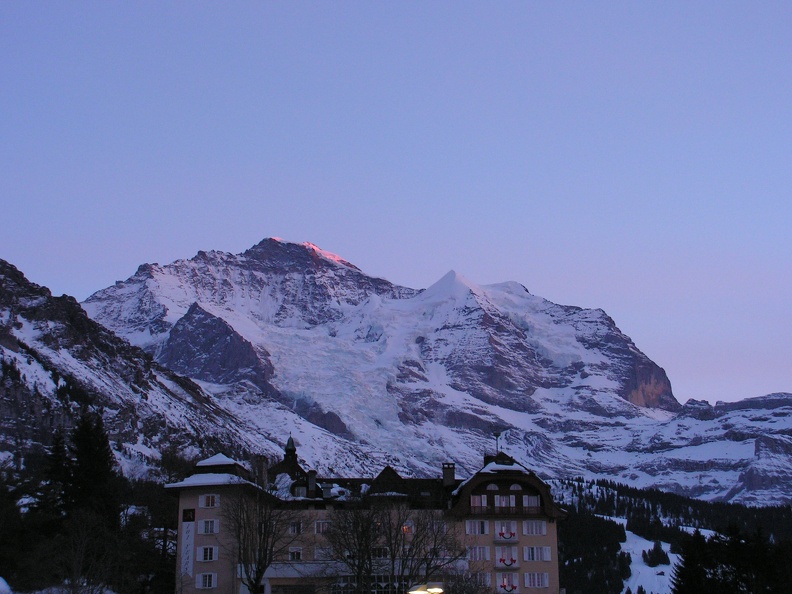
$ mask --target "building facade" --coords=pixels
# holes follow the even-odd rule
[[[288,440],[283,460],[259,472],[220,454],[198,463],[193,474],[182,482],[166,485],[179,496],[177,594],[208,594],[213,591],[234,594],[322,594],[404,594],[418,585],[439,587],[450,594],[559,592],[557,522],[566,515],[553,501],[548,486],[533,473],[502,452],[484,458],[483,468],[465,480],[456,479],[454,463],[444,463],[438,478],[404,478],[388,466],[373,478],[320,477],[300,466],[292,438]]]

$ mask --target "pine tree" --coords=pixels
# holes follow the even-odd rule
[[[40,491],[37,511],[42,514],[54,517],[56,519],[62,519],[65,515],[68,506],[65,493],[67,486],[71,481],[71,462],[63,435],[60,430],[56,430],[44,464],[43,473],[43,480]]]
[[[699,594],[708,590],[711,584],[708,575],[708,570],[711,566],[708,556],[708,545],[706,540],[697,529],[692,537],[683,544],[681,561],[675,567],[671,578],[672,594]]]
[[[87,511],[95,514],[104,520],[106,526],[111,529],[118,529],[120,514],[120,481],[115,469],[116,461],[111,449],[101,416],[84,413],[74,428],[71,437],[71,471],[66,490],[67,503],[72,516],[76,511]]]

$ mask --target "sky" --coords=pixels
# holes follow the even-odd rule
[[[141,263],[168,263],[210,249],[239,253],[268,236],[315,244],[339,255],[372,275],[415,288],[426,288],[452,269],[479,285],[517,280],[533,293],[558,303],[605,310],[642,351],[666,370],[678,400],[729,401],[792,389],[792,22],[790,2],[671,1],[667,2],[441,2],[209,2],[203,1],[67,2],[0,2],[0,254],[34,282],[80,299],[132,274]]]

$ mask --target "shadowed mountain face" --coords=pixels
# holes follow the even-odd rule
[[[494,433],[501,433],[499,446],[542,476],[601,477],[638,486],[652,486],[696,496],[758,503],[787,501],[792,483],[788,436],[792,431],[792,396],[781,394],[726,408],[693,401],[680,407],[663,370],[644,355],[604,312],[554,304],[532,294],[515,282],[479,287],[452,271],[426,290],[414,290],[369,277],[351,264],[312,245],[265,240],[240,255],[209,251],[168,265],[143,264],[133,276],[91,296],[82,306],[91,317],[144,351],[131,347],[84,315],[73,301],[67,323],[48,311],[56,302],[45,289],[30,287],[31,296],[20,299],[17,288],[5,288],[0,298],[0,344],[5,362],[23,368],[27,360],[12,349],[30,349],[42,363],[79,380],[105,409],[123,456],[155,456],[164,438],[157,438],[158,426],[171,437],[182,431],[185,443],[211,454],[208,434],[238,451],[276,452],[291,432],[307,465],[326,473],[331,468],[366,474],[389,465],[405,475],[434,475],[442,462],[454,460],[461,476],[478,468],[482,453],[494,448]],[[71,361],[87,354],[86,339],[122,355],[70,369]],[[57,401],[57,380],[35,383],[38,393]],[[21,313],[24,301],[40,303],[45,309]],[[147,436],[142,448],[134,434],[143,427]],[[138,416],[118,416],[123,408]]]
[[[273,391],[268,382],[273,373],[273,367],[269,360],[269,355],[263,348],[257,353],[252,344],[239,335],[233,328],[221,319],[206,312],[195,302],[171,329],[166,340],[161,344],[157,356],[158,361],[177,373],[213,383],[226,384],[248,381],[266,393]]]

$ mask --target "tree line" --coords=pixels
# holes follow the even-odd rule
[[[626,530],[654,542],[655,546],[642,554],[647,565],[666,564],[667,558],[658,541],[671,543],[671,551],[682,556],[672,576],[673,594],[709,592],[717,594],[773,592],[790,592],[792,560],[792,506],[750,507],[738,504],[698,500],[653,489],[640,489],[609,481],[586,481],[579,479],[556,481],[569,513],[567,520],[559,524],[559,552],[561,581],[570,593],[617,594],[623,590],[623,580],[630,576],[630,562],[620,550],[620,543],[625,541],[624,527],[600,516],[626,518]],[[712,538],[706,539],[699,530],[714,531]]]
[[[72,594],[98,594],[108,588],[119,594],[173,592],[177,501],[154,481],[129,481],[119,472],[100,413],[85,409],[69,433],[54,432],[51,445],[45,453],[29,452],[22,465],[7,463],[0,467],[0,563],[0,572],[14,591],[35,591],[52,588]],[[163,463],[174,478],[188,469],[190,465],[173,452],[163,456]]]

